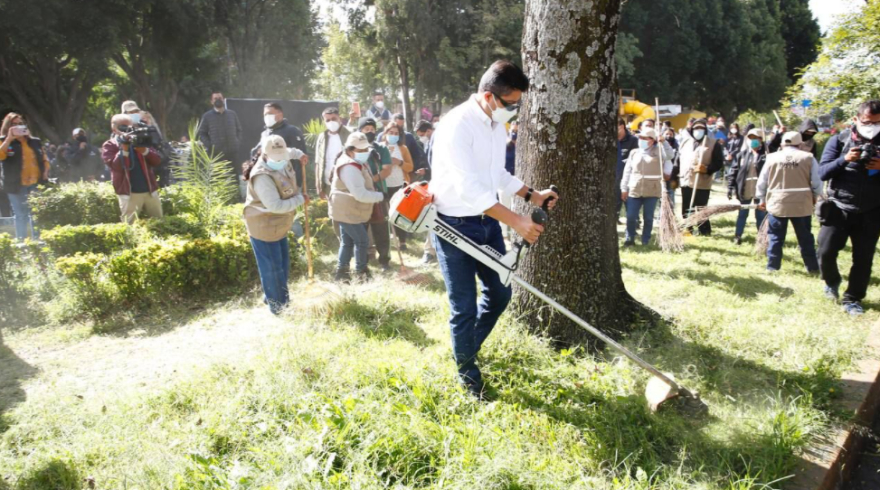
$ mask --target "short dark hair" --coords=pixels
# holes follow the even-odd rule
[[[638,128],[641,129],[644,124],[650,121],[651,122],[653,122],[656,126],[656,121],[652,118],[647,118],[640,122],[639,121]]]
[[[858,108],[858,114],[860,115],[867,112],[871,115],[875,115],[880,114],[880,100],[871,100],[861,103]]]
[[[392,115],[392,119],[395,120],[405,120],[405,116],[401,113],[396,113]]]
[[[618,117],[618,121],[617,125],[620,126],[626,126],[626,122],[622,117]]]
[[[480,81],[479,88],[480,92],[490,92],[502,96],[510,94],[513,90],[517,90],[525,92],[529,89],[529,80],[521,68],[506,60],[499,60],[492,64],[489,68],[483,75]]]
[[[377,128],[377,124],[374,118],[365,118],[359,122],[359,130],[363,130],[366,126],[371,126],[375,129]]]
[[[416,128],[416,132],[426,131],[430,129],[433,129],[433,126],[429,121],[425,120],[421,120],[417,123]]]
[[[271,108],[283,113],[283,109],[279,102],[271,102],[266,104],[265,104],[264,108]]]
[[[339,111],[338,108],[334,107],[328,107],[323,110],[322,115],[333,114],[339,115]]]

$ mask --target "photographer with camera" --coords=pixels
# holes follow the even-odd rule
[[[50,165],[42,146],[40,139],[32,136],[23,117],[16,113],[9,113],[3,120],[0,130],[0,185],[8,196],[15,219],[15,231],[17,240],[22,241],[28,238],[39,239],[39,234],[31,215],[28,196],[36,190],[38,184],[48,182]]]
[[[114,115],[111,121],[112,136],[102,147],[102,159],[111,170],[111,180],[118,198],[123,221],[130,223],[134,221],[138,213],[144,212],[151,217],[162,217],[162,210],[159,198],[155,170],[161,163],[161,158],[155,149],[151,147],[153,133],[147,128],[134,128],[132,118],[126,114]]]
[[[823,153],[819,170],[821,180],[828,181],[828,200],[818,203],[817,212],[821,226],[818,239],[820,268],[825,285],[825,296],[835,300],[839,299],[839,287],[842,280],[837,263],[837,256],[850,239],[852,247],[852,266],[850,271],[848,287],[842,297],[843,309],[851,315],[858,316],[864,312],[860,302],[865,297],[871,274],[871,269],[880,231],[880,160],[876,145],[880,144],[880,100],[870,100],[860,105],[852,128],[830,138]]]

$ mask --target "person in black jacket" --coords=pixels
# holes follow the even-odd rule
[[[621,224],[620,213],[623,203],[619,190],[626,162],[628,160],[630,152],[638,148],[638,138],[632,135],[626,127],[626,121],[622,118],[618,118],[618,136],[617,155],[618,157],[615,172],[615,186],[613,192],[616,197],[616,215],[618,224]]]
[[[222,154],[224,158],[231,162],[236,175],[240,175],[241,163],[238,159],[242,133],[242,127],[236,112],[226,109],[225,98],[221,92],[214,92],[211,96],[213,108],[205,113],[202,117],[198,127],[198,138],[208,150],[216,155]]]
[[[814,120],[808,119],[801,124],[798,130],[801,134],[803,140],[798,149],[811,153],[815,158],[819,159],[818,150],[814,137],[818,132],[818,127]],[[768,144],[770,153],[774,153],[781,148],[782,137],[786,130],[785,126],[781,126],[779,132],[775,134],[773,139]]]
[[[727,175],[728,185],[728,199],[733,199],[734,194],[742,205],[757,204],[756,195],[757,182],[766,160],[766,153],[762,131],[758,129],[751,129],[747,135],[747,147],[741,151],[733,163]],[[741,209],[739,213],[736,224],[734,243],[738,245],[742,242],[742,235],[745,229],[748,216],[748,209]],[[755,208],[756,227],[760,228],[767,213],[763,210]]]
[[[303,133],[297,126],[290,124],[284,116],[283,109],[279,103],[275,102],[271,102],[264,105],[264,122],[266,126],[261,135],[261,140],[251,151],[251,158],[260,153],[263,142],[271,135],[278,135],[282,137],[289,148],[295,148],[307,154],[308,150]],[[304,189],[304,184],[301,166],[294,165],[294,169],[296,174],[297,184]]]
[[[880,146],[880,100],[871,100],[860,105],[854,121],[854,127],[831,137],[825,147],[819,169],[820,178],[828,183],[828,200],[819,206],[818,213],[821,226],[818,238],[820,271],[825,284],[825,295],[837,301],[842,280],[837,263],[837,256],[850,240],[852,247],[852,266],[850,271],[848,287],[842,298],[843,307],[850,315],[857,316],[864,312],[861,302],[865,296],[870,279],[873,260],[880,232],[880,158],[876,157],[866,161],[861,158],[861,146],[868,143]]]
[[[732,123],[729,129],[728,138],[725,144],[725,167],[723,175],[727,175],[729,173],[730,169],[740,155],[740,151],[743,150],[744,134],[741,133],[739,125],[736,123]]]

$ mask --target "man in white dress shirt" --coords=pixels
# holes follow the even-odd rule
[[[498,191],[518,196],[538,207],[553,196],[550,206],[555,205],[556,194],[549,190],[535,191],[505,170],[507,136],[505,126],[517,113],[523,93],[529,89],[529,80],[520,68],[507,61],[496,61],[481,78],[478,93],[448,113],[434,134],[431,190],[441,219],[479,245],[489,245],[503,254],[506,250],[499,221],[511,227],[529,243],[535,243],[544,228],[532,222],[531,217],[518,215],[497,201]],[[473,395],[483,400],[485,392],[482,376],[476,362],[477,354],[511,299],[511,288],[503,285],[498,274],[443,239],[433,236],[437,256],[447,288],[451,312],[450,323],[453,351],[460,380]],[[482,295],[478,305],[475,276],[480,282]]]

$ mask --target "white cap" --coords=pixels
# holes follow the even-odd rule
[[[136,102],[132,100],[128,100],[128,101],[123,102],[121,108],[122,113],[128,113],[134,111],[140,111],[140,110]]]
[[[638,135],[640,137],[644,137],[651,138],[655,140],[657,140],[657,134],[654,128],[646,128],[642,130],[641,130]]]
[[[752,136],[763,139],[764,137],[763,132],[761,129],[757,128],[753,128],[748,132],[747,136]]]
[[[352,132],[348,137],[345,143],[345,148],[353,147],[359,150],[363,150],[369,148],[370,144],[365,134],[361,132]]]
[[[269,160],[274,161],[282,161],[289,160],[289,152],[285,140],[279,135],[270,135],[263,142],[262,152],[266,155]]]
[[[782,138],[782,146],[799,146],[802,142],[802,136],[799,132],[795,131],[791,131],[785,133]]]

